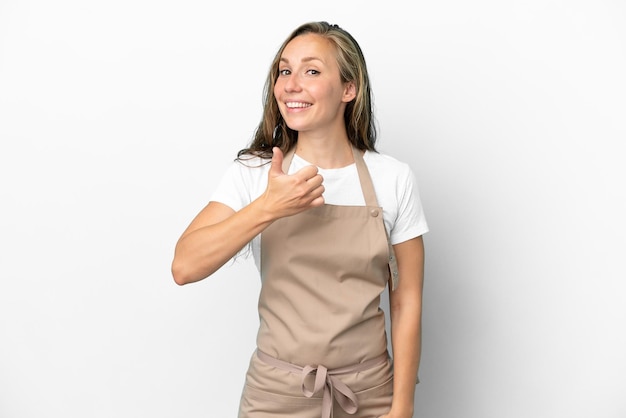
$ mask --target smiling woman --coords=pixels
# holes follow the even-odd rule
[[[355,84],[341,79],[338,63],[334,57],[334,48],[328,40],[315,34],[307,34],[296,37],[285,48],[280,59],[279,75],[274,86],[274,95],[287,126],[299,132],[299,137],[321,130],[318,136],[320,140],[329,139],[325,132],[329,130],[335,131],[345,129],[343,117],[345,105],[356,97]]]
[[[273,60],[266,83],[264,116],[249,147],[241,150],[206,207],[194,219],[178,241],[172,266],[173,279],[180,285],[206,279],[249,244],[262,279],[259,307],[260,324],[257,337],[257,351],[252,355],[240,404],[239,418],[321,418],[353,416],[411,418],[414,412],[413,399],[420,357],[421,311],[424,249],[421,235],[428,231],[413,174],[407,164],[375,151],[376,131],[373,121],[371,92],[364,57],[355,39],[339,26],[321,22],[304,23],[287,38]],[[384,314],[379,307],[381,294],[389,284],[393,361],[388,354]]]

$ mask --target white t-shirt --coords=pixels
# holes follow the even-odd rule
[[[428,232],[428,227],[420,200],[416,178],[408,165],[384,154],[366,151],[364,155],[364,160],[370,173],[379,206],[383,208],[383,219],[393,245],[406,241]],[[242,161],[234,161],[226,172],[210,200],[222,203],[238,211],[262,195],[266,188],[268,179],[269,161],[255,157]],[[364,206],[365,204],[355,163],[348,166],[336,169],[319,169],[325,190],[323,196],[327,204],[351,206]],[[251,248],[257,268],[260,268],[260,234],[251,241]],[[310,164],[295,154],[291,163],[288,174],[292,174],[302,168]]]

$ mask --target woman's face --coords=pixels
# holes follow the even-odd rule
[[[342,83],[333,44],[318,34],[305,34],[297,37],[290,41],[284,49],[279,62],[279,74],[274,87],[274,95],[281,113],[287,124],[290,128],[299,132],[316,133],[323,134],[338,128],[345,129],[343,118],[346,103],[350,102],[355,96],[354,83]]]

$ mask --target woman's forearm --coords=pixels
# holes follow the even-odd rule
[[[403,306],[392,311],[392,341],[394,365],[394,392],[392,410],[400,416],[412,417],[414,409],[414,398],[421,353],[421,308],[416,303],[415,307]]]
[[[394,392],[391,411],[388,417],[411,418],[414,410],[414,398],[421,353],[421,326],[422,298],[424,263],[424,250],[422,237],[418,237],[394,246],[399,272],[399,280],[398,287],[390,293],[391,336],[394,364]]]
[[[234,256],[257,235],[263,231],[274,219],[254,202],[237,212],[224,205],[212,202],[200,213],[181,237],[176,245],[174,259],[172,263],[172,274],[176,283],[181,285],[198,281],[210,276]],[[206,224],[208,218],[214,223]]]

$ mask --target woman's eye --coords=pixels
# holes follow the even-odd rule
[[[281,69],[283,70],[279,70],[279,75],[286,76],[284,75],[288,75],[290,74],[290,70],[286,69]]]
[[[307,73],[312,75],[316,75],[320,73],[318,70],[313,69],[309,69],[307,72]]]

